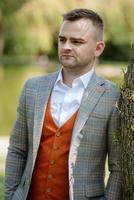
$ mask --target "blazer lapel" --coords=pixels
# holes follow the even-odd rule
[[[36,95],[35,110],[34,124],[33,139],[33,167],[36,158],[37,152],[39,146],[42,130],[44,120],[45,112],[49,96],[50,96],[51,92],[52,89],[58,75],[58,72],[46,77],[45,76],[43,80],[41,80],[39,86],[38,91]]]
[[[74,127],[73,134],[73,138],[74,138],[76,134],[74,133],[79,132],[80,132],[92,112],[100,98],[103,93],[105,92],[104,81],[103,79],[99,77],[94,73],[87,87],[85,92],[84,93],[81,104],[79,110]]]
[[[69,159],[69,173],[70,191],[70,199],[72,200],[73,198],[73,185],[74,181],[73,172],[73,168],[74,168],[78,150],[78,148],[80,144],[80,142],[83,136],[83,134],[81,131],[87,120],[90,116],[92,112],[100,98],[103,94],[105,92],[104,81],[103,79],[99,77],[94,73],[84,93],[83,97],[79,110],[74,126],[73,132],[72,135],[72,139],[70,148]]]

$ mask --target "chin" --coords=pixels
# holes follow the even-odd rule
[[[64,58],[60,59],[60,63],[64,66],[68,67],[72,67],[76,65],[77,64],[73,61],[75,60],[69,59],[62,59]]]
[[[67,67],[71,65],[71,63],[67,62],[61,61],[61,63],[63,66],[67,66]]]
[[[71,64],[67,63],[62,63],[63,67],[66,68],[74,68],[75,66]]]

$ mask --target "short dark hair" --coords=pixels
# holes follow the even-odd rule
[[[92,10],[79,8],[80,9],[75,9],[68,12],[62,15],[63,17],[63,21],[67,20],[72,21],[73,21],[83,18],[90,19],[94,25],[102,30],[103,30],[104,27],[102,18],[95,12],[93,11]]]

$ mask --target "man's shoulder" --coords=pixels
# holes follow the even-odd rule
[[[55,79],[57,76],[58,74],[58,70],[57,72],[51,73],[45,75],[34,77],[33,77],[29,79],[25,82],[25,87],[28,88],[26,87],[31,88],[35,88],[36,89],[37,88],[39,84],[46,82],[46,84],[51,80]]]
[[[44,75],[39,76],[28,79],[27,82],[31,83],[32,84],[38,84],[36,83],[41,82],[49,79],[53,79],[58,73],[58,70],[57,72],[51,73]]]
[[[119,88],[117,84],[109,80],[105,79],[104,78],[105,82],[106,88],[111,90],[112,91],[119,92]]]
[[[115,83],[109,80],[104,78],[104,77],[97,76],[97,78],[105,89],[106,93],[112,95],[114,97],[115,96],[119,96],[120,92],[119,86]]]

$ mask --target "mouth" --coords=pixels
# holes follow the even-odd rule
[[[66,54],[62,54],[64,55],[61,55],[61,57],[75,57],[72,55]]]

